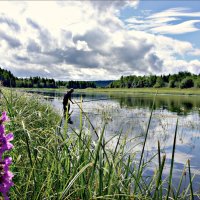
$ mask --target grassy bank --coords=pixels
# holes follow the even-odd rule
[[[101,93],[122,93],[135,94],[133,93],[149,94],[153,95],[157,93],[158,93],[158,95],[168,94],[179,95],[200,95],[200,89],[194,88],[185,89],[175,88],[89,88],[85,89],[76,89],[77,92],[82,92]],[[26,91],[30,90],[51,91],[56,91],[65,93],[68,89],[66,88],[60,88],[56,89],[48,88],[18,88],[18,90],[22,90]]]
[[[191,89],[193,88],[188,89],[170,88],[131,88],[127,89],[123,88],[104,88],[91,89],[93,88],[89,89],[82,90],[80,91],[92,92],[113,93],[130,93],[128,94],[134,93],[138,93],[149,94],[153,95],[157,93],[159,95],[166,94],[183,95],[200,95],[200,89],[195,89],[197,88]]]
[[[192,179],[189,162],[187,163],[180,180],[179,185],[174,187],[172,183],[173,175],[172,177],[177,129],[174,134],[174,141],[169,178],[163,179],[163,172],[166,156],[161,154],[159,141],[157,147],[158,168],[156,168],[152,176],[147,177],[143,174],[152,160],[144,161],[144,153],[151,117],[148,122],[141,149],[141,152],[130,153],[125,151],[125,146],[128,141],[121,134],[115,136],[116,141],[116,146],[111,150],[108,146],[108,141],[105,141],[104,135],[106,124],[102,127],[99,133],[88,119],[89,126],[92,127],[92,131],[88,131],[87,127],[83,127],[82,122],[82,116],[87,117],[81,107],[80,125],[79,129],[69,128],[66,122],[64,128],[60,130],[60,123],[61,117],[53,110],[51,106],[38,97],[34,95],[8,90],[3,90],[0,104],[1,111],[6,110],[10,118],[10,122],[7,124],[6,128],[14,133],[15,137],[14,142],[15,147],[11,154],[13,161],[12,171],[15,173],[14,181],[15,185],[10,192],[10,198],[13,200],[24,199],[72,199],[77,200],[82,199],[86,200],[93,199],[122,199],[120,200],[135,199],[192,199],[196,194],[192,187]],[[187,187],[182,190],[180,190],[186,170],[190,181]],[[99,139],[92,141],[93,134]],[[135,158],[139,155],[139,159]]]

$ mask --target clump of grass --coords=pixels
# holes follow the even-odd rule
[[[148,135],[149,125],[151,121],[151,116],[148,124],[141,154],[138,166],[137,152],[133,153],[125,153],[126,137],[122,138],[122,133],[115,136],[118,137],[116,145],[113,150],[107,147],[109,141],[106,141],[104,136],[106,124],[101,128],[101,132],[96,130],[80,105],[81,112],[79,129],[71,128],[65,123],[63,130],[60,126],[61,117],[50,105],[45,103],[37,96],[5,90],[3,90],[1,101],[1,110],[7,110],[11,120],[7,128],[13,132],[15,136],[15,148],[12,154],[14,164],[12,170],[15,174],[14,181],[15,185],[10,192],[11,199],[65,199],[122,199],[183,199],[194,198],[196,195],[192,188],[192,179],[189,161],[189,178],[190,182],[186,190],[182,191],[180,190],[184,173],[180,179],[178,190],[172,186],[172,174],[174,158],[177,127],[175,133],[170,174],[169,179],[162,179],[166,156],[161,156],[160,145],[158,143],[158,153],[154,156],[158,156],[158,168],[150,178],[143,175],[152,159],[144,161],[144,153],[145,145]],[[86,117],[92,130],[89,133],[82,123],[82,115]],[[92,137],[95,133],[98,139],[93,142]]]

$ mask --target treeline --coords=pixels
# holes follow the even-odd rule
[[[0,81],[3,86],[8,87],[15,87],[34,88],[57,88],[62,87],[80,89],[78,88],[82,89],[90,87],[92,88],[96,88],[96,86],[95,82],[87,81],[56,81],[53,79],[43,78],[36,76],[38,77],[22,78],[18,78],[13,75],[10,71],[6,70],[0,68]]]
[[[33,88],[57,88],[56,83],[57,82],[53,79],[50,79],[38,77],[32,77],[28,78],[16,78],[16,87]]]
[[[89,88],[96,88],[96,86],[94,82],[86,81],[69,81],[67,84],[67,88],[72,88],[77,89],[78,88],[82,89]]]
[[[112,81],[104,81],[100,85],[104,84],[103,87],[118,88],[152,88],[150,87],[159,88],[163,87],[176,88],[200,88],[200,75],[192,74],[189,72],[180,72],[177,74],[173,74],[157,76],[156,75],[142,76],[131,75],[129,76],[121,76],[120,80]],[[56,81],[52,79],[38,77],[22,78],[18,78],[13,75],[10,71],[6,70],[0,68],[0,81],[3,86],[9,87],[13,87],[36,88],[60,88],[60,87],[80,89],[91,88],[96,88],[97,84],[92,81]],[[107,86],[106,87],[105,83],[110,85]]]
[[[124,77],[122,75],[120,79],[120,80],[113,81],[109,86],[111,88],[146,88],[150,87],[159,88],[163,87],[176,88],[190,88],[194,87],[196,88],[200,88],[200,74],[198,75],[192,74],[189,72],[180,72],[177,74],[170,75],[172,74],[167,75],[155,76],[157,75],[143,76],[137,76],[133,75]]]
[[[64,87],[69,88],[80,89],[91,88],[95,88],[97,87],[95,82],[91,81],[67,81],[69,82],[63,81],[57,81],[56,84],[58,87]]]
[[[5,86],[10,86],[15,87],[16,85],[16,78],[11,72],[0,68],[0,83]]]

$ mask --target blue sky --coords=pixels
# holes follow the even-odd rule
[[[183,23],[184,21],[195,20],[200,20],[200,5],[199,1],[183,1],[177,0],[171,1],[159,0],[155,1],[144,0],[140,1],[136,9],[127,7],[121,11],[120,18],[123,20],[134,16],[137,18],[142,18],[144,19],[156,13],[165,12],[165,11],[170,9],[185,8],[187,14],[192,14],[196,12],[197,14],[199,11],[199,16],[184,16],[184,13],[183,15],[178,17],[178,19],[170,22],[170,24],[174,25],[179,23]],[[199,47],[200,47],[200,43],[199,36],[200,32],[199,31],[196,31],[188,33],[174,34],[164,34],[166,35],[173,38],[184,41],[188,41]],[[195,24],[196,28],[200,29],[200,22],[199,22]]]
[[[200,34],[200,6],[198,1],[182,1],[178,0],[164,1],[159,0],[153,1],[146,0],[136,1],[131,1],[127,0],[121,1],[107,1],[102,1],[11,1],[0,1],[0,67],[9,70],[15,75],[19,77],[39,76],[51,78],[58,80],[103,80],[118,79],[122,74],[124,76],[133,74],[137,75],[162,74],[176,73],[180,71],[188,71],[198,74],[200,73],[200,40],[198,39]]]

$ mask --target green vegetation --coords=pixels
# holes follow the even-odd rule
[[[16,78],[16,87],[20,87],[33,88],[54,88],[58,87],[56,85],[56,81],[54,79],[50,79],[37,77],[32,77],[28,78]]]
[[[200,75],[191,74],[190,72],[179,72],[178,74],[155,76],[157,75],[143,76],[137,76],[133,75],[124,77],[123,76],[119,79],[121,80],[113,81],[110,85],[110,87],[113,88],[160,88],[166,87],[173,88],[191,88],[195,86],[196,88],[200,88],[199,85],[200,87],[199,81],[200,83]]]
[[[60,125],[61,117],[47,104],[37,96],[24,93],[17,93],[11,90],[2,90],[2,95],[0,103],[1,111],[6,110],[10,118],[10,123],[6,126],[7,130],[12,131],[15,136],[14,142],[15,148],[12,152],[13,163],[12,170],[15,174],[14,181],[15,185],[10,192],[10,198],[13,200],[24,199],[82,199],[86,200],[91,199],[118,199],[122,200],[131,199],[189,199],[198,195],[193,191],[192,182],[193,178],[190,169],[190,162],[187,163],[180,179],[179,187],[173,187],[173,168],[177,129],[174,134],[174,140],[170,172],[170,176],[164,179],[163,172],[166,156],[162,156],[159,141],[157,149],[158,166],[152,175],[147,177],[144,173],[153,158],[146,161],[144,158],[144,152],[153,110],[153,106],[142,144],[142,153],[136,151],[126,152],[127,137],[122,137],[122,133],[115,136],[116,142],[114,148],[109,148],[109,141],[106,141],[104,136],[106,124],[101,128],[101,132],[99,134],[79,105],[81,111],[80,120],[80,125],[79,129],[69,128],[67,122],[61,130]],[[181,189],[182,181],[186,174],[186,169],[189,180],[189,185]],[[88,126],[92,128],[90,132],[88,127],[83,127],[82,120],[82,115],[88,119]],[[97,137],[97,141],[92,141],[93,134]],[[139,164],[138,166],[137,158],[140,154]]]
[[[200,95],[200,90],[197,88],[179,89],[181,88],[88,88],[84,89],[76,89],[75,92],[80,93],[99,93],[112,95],[113,94],[125,94],[129,95],[136,94],[147,94],[153,96],[157,91],[158,95],[161,95],[171,94],[174,95]],[[18,90],[27,91],[33,91],[60,92],[65,93],[67,89],[65,88],[18,88]]]
[[[77,88],[81,89],[90,88],[96,88],[96,86],[94,82],[84,81],[70,81],[66,84],[67,86],[67,88],[72,88],[77,89]]]
[[[137,76],[133,75],[124,77],[122,76],[120,80],[110,81],[72,81],[74,80],[68,81],[55,81],[54,79],[50,79],[38,77],[22,78],[18,78],[14,76],[11,72],[0,68],[0,80],[3,86],[9,87],[28,88],[72,88],[76,89],[97,88],[153,88],[178,88],[182,89],[191,88],[200,88],[200,75],[191,74],[190,72],[179,72],[179,74],[155,76],[157,75],[143,76]]]
[[[105,80],[101,81],[95,81],[95,84],[97,88],[104,88],[109,86],[109,84],[110,84],[114,81],[110,80]]]
[[[16,85],[15,77],[14,76],[11,72],[0,68],[0,80],[1,84],[3,84],[5,86],[10,86],[15,87]]]
[[[56,81],[53,79],[44,78],[38,77],[22,78],[18,78],[14,76],[11,72],[0,68],[0,82],[1,82],[3,86],[9,87],[28,88],[58,88],[62,87],[69,88],[73,88],[77,89],[78,88],[82,89],[90,87],[93,88],[97,87],[96,86],[95,82],[89,81]]]
[[[90,88],[83,90],[75,90],[78,92],[102,93],[112,94],[116,93],[132,94],[148,94],[153,96],[153,95],[157,93],[159,95],[167,94],[182,95],[200,95],[200,90],[197,88],[179,89],[181,88],[99,88],[95,89]],[[61,89],[60,91],[62,91]]]

